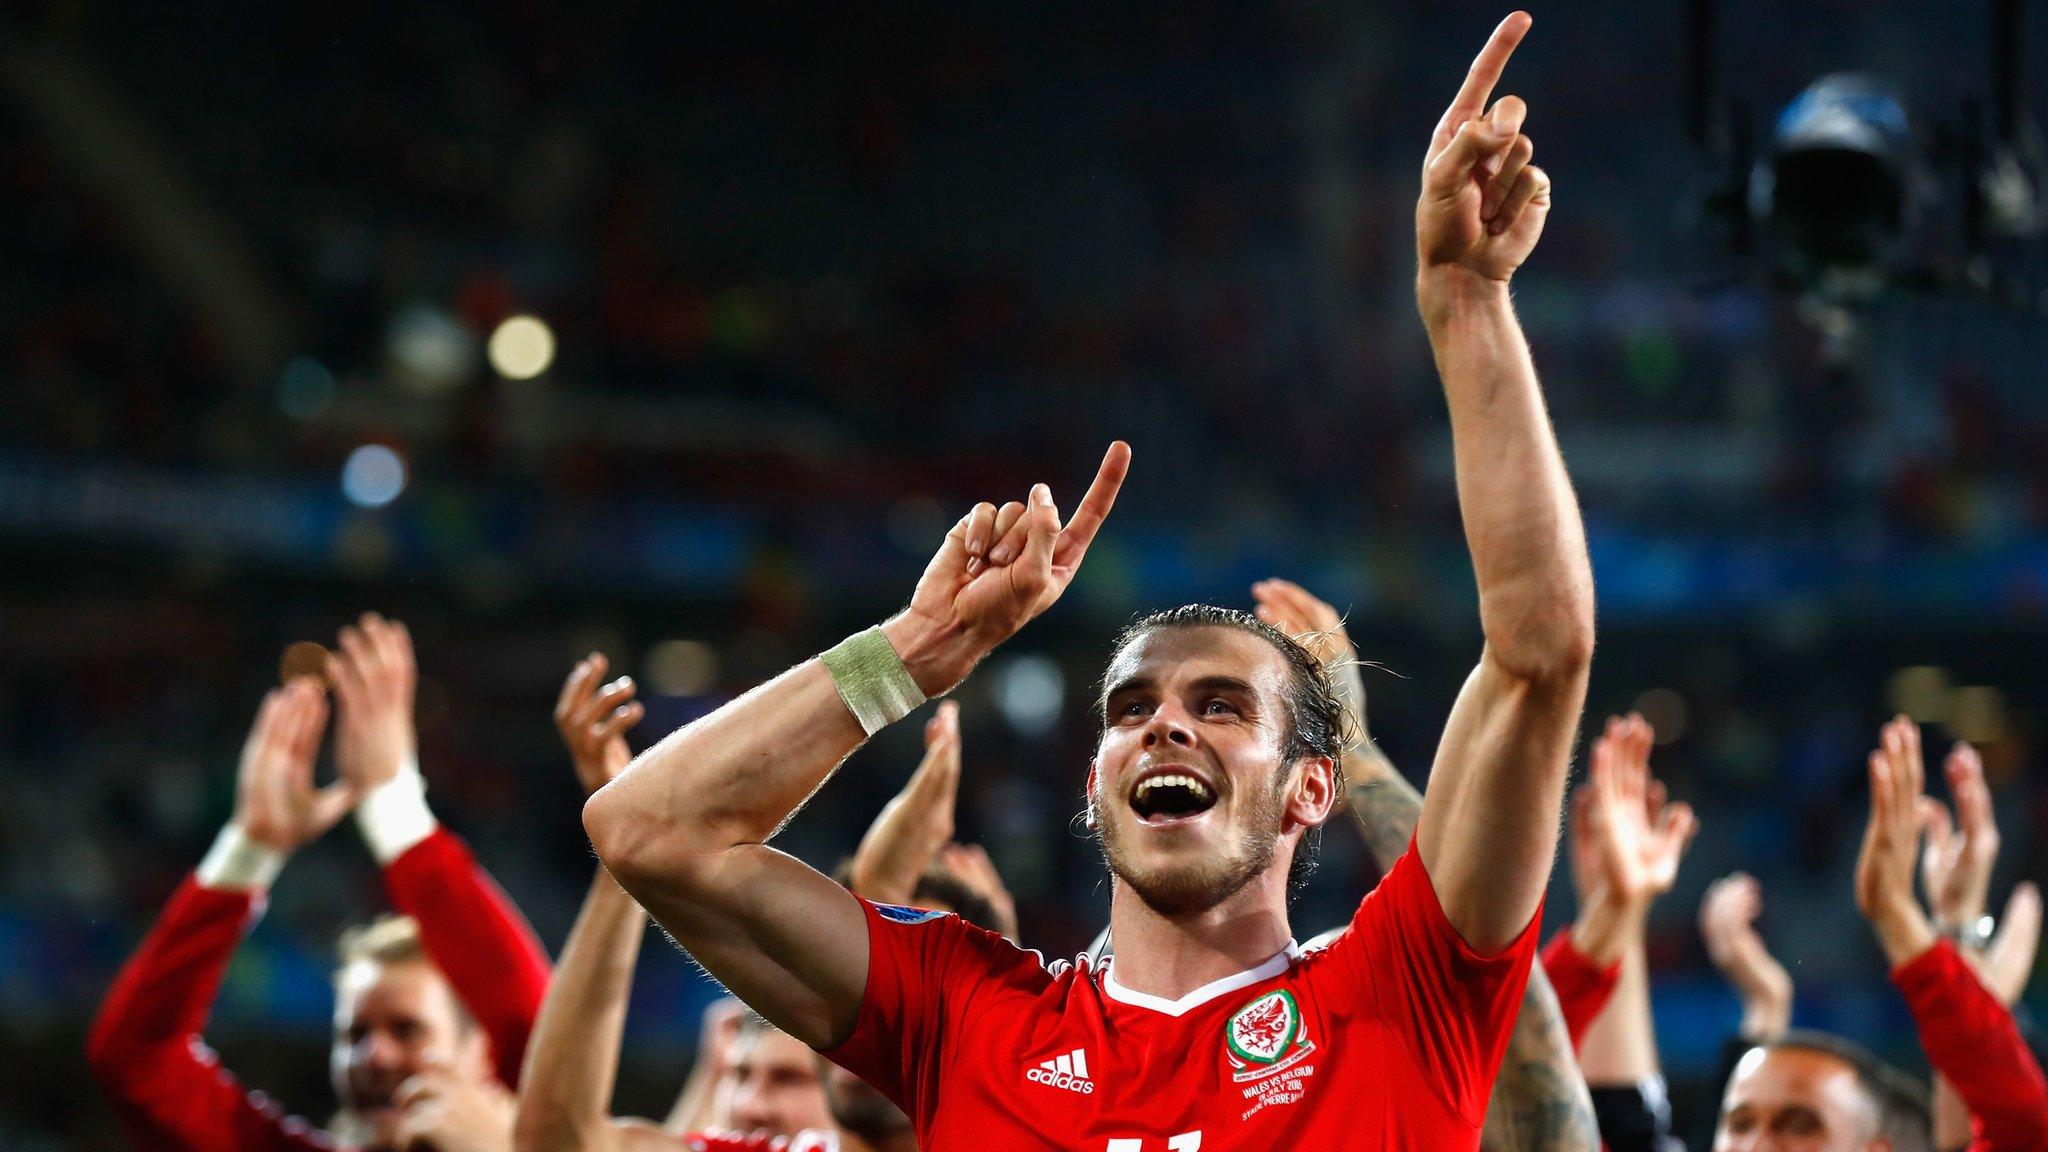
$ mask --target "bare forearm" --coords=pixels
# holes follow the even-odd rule
[[[1460,507],[1479,589],[1482,627],[1492,656],[1513,676],[1539,680],[1582,673],[1592,646],[1593,589],[1581,517],[1546,410],[1530,353],[1503,283],[1456,272],[1426,273],[1417,291],[1450,412]]]
[[[1641,933],[1632,934],[1623,953],[1621,972],[1613,997],[1588,1031],[1579,1054],[1579,1063],[1589,1086],[1634,1086],[1659,1072],[1649,991],[1646,956]]]
[[[1362,743],[1347,751],[1346,760],[1350,808],[1377,867],[1384,874],[1410,846],[1422,811],[1422,795],[1402,777],[1391,762],[1370,743]]]
[[[1598,1152],[1599,1139],[1590,1096],[1577,1064],[1556,995],[1540,965],[1532,970],[1519,1017],[1490,1100],[1480,1144],[1484,1152]]]
[[[631,983],[646,924],[646,913],[600,868],[563,951],[533,1033],[522,1078],[515,1141],[518,1152],[551,1152],[606,1147],[611,1125],[610,1110]]]

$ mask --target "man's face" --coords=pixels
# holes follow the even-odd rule
[[[389,1146],[402,1115],[392,1100],[400,1085],[418,1072],[443,1069],[462,1079],[479,1080],[492,1075],[487,1044],[480,1029],[466,1025],[451,987],[435,967],[423,961],[388,963],[365,960],[350,964],[337,979],[335,1026],[330,1065],[337,1097],[344,1109],[365,1126],[370,1147]]]
[[[729,1086],[728,1126],[743,1131],[764,1130],[774,1135],[793,1135],[806,1128],[831,1128],[831,1118],[812,1050],[786,1033],[771,1028],[742,1033],[733,1046],[727,1078]]]
[[[1879,1136],[1880,1117],[1849,1061],[1824,1052],[1802,1049],[1754,1050],[1739,1063],[1725,1094],[1714,1146],[1716,1152],[1884,1152],[1890,1144]]]
[[[1091,804],[1110,870],[1149,906],[1166,915],[1179,915],[1212,908],[1262,874],[1287,867],[1277,850],[1284,839],[1292,850],[1302,829],[1322,822],[1334,797],[1330,762],[1306,759],[1290,766],[1281,760],[1290,723],[1285,703],[1291,670],[1286,659],[1268,640],[1227,625],[1161,628],[1147,633],[1117,652],[1106,677],[1105,728],[1090,779]]]

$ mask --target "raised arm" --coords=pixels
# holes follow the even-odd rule
[[[902,790],[888,802],[862,838],[851,865],[849,887],[860,896],[882,903],[908,904],[920,878],[952,840],[961,767],[961,747],[957,702],[943,701],[925,727],[926,754]]]
[[[1699,914],[1699,929],[1711,962],[1735,990],[1743,1008],[1738,1034],[1746,1043],[1770,1042],[1782,1037],[1790,1027],[1794,988],[1789,972],[1772,956],[1754,924],[1764,907],[1761,887],[1754,877],[1740,871],[1714,882],[1703,897]]]
[[[267,695],[241,754],[234,815],[198,868],[180,887],[142,945],[118,975],[87,1037],[87,1059],[135,1147],[180,1152],[265,1152],[332,1147],[326,1136],[239,1085],[200,1036],[235,948],[261,911],[268,887],[291,853],[335,825],[354,801],[347,786],[313,787],[313,767],[326,721],[326,699],[316,683],[303,678]]]
[[[1532,970],[1508,1049],[1490,1096],[1480,1144],[1483,1152],[1595,1152],[1599,1146],[1591,1099],[1576,1062],[1559,1000],[1540,964]],[[1411,845],[1423,800],[1371,739],[1359,655],[1339,612],[1291,581],[1270,579],[1253,586],[1256,616],[1307,645],[1329,669],[1350,713],[1351,731],[1344,758],[1350,806],[1377,866],[1384,874]]]
[[[1913,892],[1915,863],[1930,815],[1924,795],[1924,769],[1919,728],[1902,715],[1886,725],[1868,763],[1872,805],[1856,869],[1855,901],[1874,931],[1911,1010],[1930,1064],[1962,1100],[1972,1119],[1972,1152],[2003,1152],[2048,1147],[2048,1082],[2017,1028],[2010,1011],[1963,955],[1941,938]]]
[[[585,826],[605,866],[710,973],[777,1026],[817,1048],[835,1046],[852,1034],[867,978],[866,916],[851,892],[765,843],[875,729],[960,682],[985,655],[1052,604],[1070,583],[1123,480],[1130,450],[1117,442],[1070,522],[1063,526],[1048,487],[1036,485],[1027,504],[980,505],[953,527],[922,577],[907,609],[880,627],[798,666],[668,737],[645,753],[586,803]]]
[[[1526,13],[1514,13],[1496,30],[1437,129],[1428,153],[1417,211],[1418,299],[1448,403],[1460,507],[1478,586],[1485,647],[1447,722],[1420,818],[1416,842],[1445,914],[1467,942],[1482,951],[1504,947],[1526,927],[1539,906],[1553,855],[1574,727],[1583,702],[1594,639],[1593,585],[1580,515],[1548,418],[1528,348],[1509,300],[1509,280],[1537,243],[1550,207],[1549,178],[1528,162],[1534,147],[1520,131],[1527,108],[1514,96],[1486,105],[1510,55],[1531,23]]]
[[[373,857],[382,868],[385,885],[395,907],[418,922],[425,950],[489,1037],[497,1078],[508,1090],[518,1084],[519,1068],[548,980],[548,959],[529,923],[457,836],[442,827],[428,805],[418,763],[414,705],[418,671],[410,635],[403,624],[369,612],[343,630],[329,672],[337,705],[336,758],[341,777],[360,795],[355,820]]]
[[[682,1148],[682,1144],[649,1122],[613,1119],[611,1105],[631,985],[646,922],[645,912],[600,867],[563,950],[534,1029],[521,1076],[514,1146],[517,1152],[602,1152],[641,1147]],[[553,715],[586,797],[614,777],[631,760],[624,734],[644,715],[629,677],[600,686],[609,666],[604,656],[594,652],[576,665],[563,688]]]

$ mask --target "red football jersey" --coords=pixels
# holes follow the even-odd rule
[[[870,967],[856,1031],[828,1056],[876,1086],[911,1116],[923,1152],[1047,1149],[1063,1152],[1211,1152],[1223,1149],[1377,1149],[1434,1152],[1476,1148],[1492,1083],[1508,1042],[1536,950],[1536,923],[1499,955],[1482,955],[1465,944],[1445,916],[1413,847],[1361,903],[1346,931],[1325,947],[1306,952],[1292,946],[1254,969],[1212,983],[1172,1002],[1118,985],[1113,961],[1053,965],[951,915],[867,903]]]

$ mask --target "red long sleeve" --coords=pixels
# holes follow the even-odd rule
[[[229,961],[245,932],[261,913],[260,895],[204,889],[190,876],[180,886],[145,940],[117,977],[87,1038],[87,1058],[135,1147],[176,1152],[305,1152],[337,1148],[332,1139],[300,1118],[286,1115],[263,1094],[246,1091],[200,1038]]]
[[[1604,968],[1597,966],[1574,947],[1569,928],[1557,932],[1541,952],[1540,962],[1556,994],[1574,1051],[1578,1049],[1586,1032],[1611,998],[1617,984],[1621,966],[1619,960]]]
[[[392,861],[384,871],[386,887],[396,908],[418,921],[426,951],[489,1036],[499,1079],[515,1090],[528,1039],[544,998],[550,971],[549,961],[529,923],[458,838],[442,827]]]
[[[1975,1135],[1970,1152],[2040,1152],[2048,1147],[2048,1081],[2020,1035],[2012,1015],[1982,984],[1950,942],[1943,941],[1893,972],[1892,979],[1905,998],[1917,1024],[1923,1048],[1933,1066],[1951,1082],[1972,1113]]]

